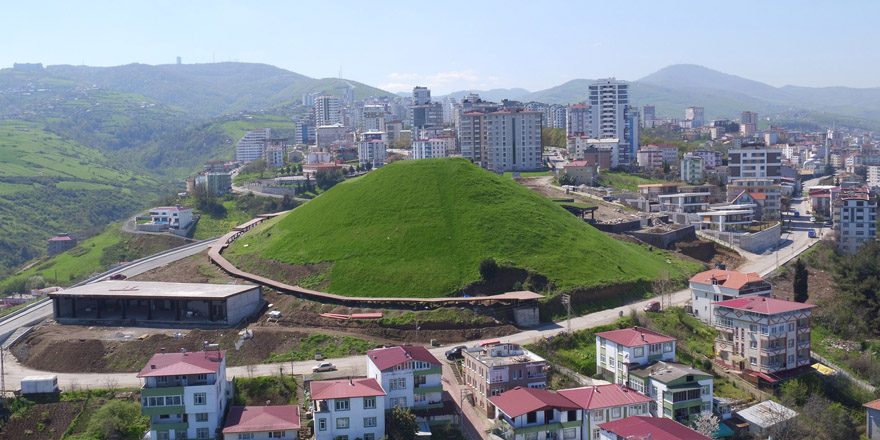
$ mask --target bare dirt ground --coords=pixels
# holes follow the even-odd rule
[[[836,297],[836,287],[831,273],[815,269],[811,267],[807,267],[808,273],[808,291],[809,295],[807,303],[812,304],[821,304],[833,301]],[[793,300],[793,268],[786,266],[787,271],[768,280],[773,286],[773,295],[780,299],[789,300]],[[821,312],[822,307],[816,310]]]
[[[172,264],[166,265],[132,277],[131,280],[144,281],[158,281],[171,282],[224,284],[236,281],[236,279],[228,275],[210,261],[206,251],[178,261]]]
[[[0,433],[0,440],[18,440],[22,439],[45,440],[51,440],[60,439],[77,416],[82,408],[82,402],[56,402],[45,404],[36,404],[29,408],[23,416],[10,418]]]
[[[566,195],[564,192],[551,188],[552,177],[531,177],[516,179],[519,183],[535,192],[550,198],[573,198],[575,202],[579,202],[598,206],[598,209],[594,212],[596,220],[600,222],[607,222],[620,219],[628,219],[633,211],[628,211],[623,209],[619,206],[592,198],[588,198],[573,194]]]

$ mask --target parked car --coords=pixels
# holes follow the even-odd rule
[[[336,368],[332,363],[328,362],[322,362],[312,368],[313,372],[318,372],[331,371],[336,370]]]
[[[127,278],[126,275],[119,273],[115,274],[114,274],[109,277],[110,280],[124,280]]]
[[[646,305],[643,310],[645,312],[658,312],[661,310],[661,306],[659,302],[657,301],[652,301],[647,304]]]
[[[824,226],[828,227],[832,227],[833,225],[834,224],[830,221],[826,221],[824,224]]]
[[[466,349],[466,346],[457,346],[445,352],[445,354],[447,359],[450,360],[460,359],[463,358],[462,351]]]
[[[817,235],[815,230],[810,230],[808,233],[808,237],[811,238],[816,238]]]
[[[810,217],[810,222],[815,222],[817,221],[815,217]]]
[[[795,210],[794,213],[794,217],[800,217],[800,212],[797,210]]]

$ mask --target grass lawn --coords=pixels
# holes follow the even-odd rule
[[[261,258],[297,265],[333,262],[328,291],[348,296],[388,296],[433,297],[458,294],[462,288],[481,279],[478,269],[480,262],[488,257],[539,273],[551,280],[556,290],[593,287],[654,279],[660,271],[668,271],[673,279],[681,279],[699,270],[699,265],[677,259],[669,253],[613,239],[578,219],[550,200],[511,180],[483,170],[462,158],[395,162],[358,178],[341,183],[277,221],[267,222],[237,240],[226,252],[225,256],[245,270],[259,269]]]
[[[547,171],[543,171],[521,172],[504,172],[503,175],[504,178],[513,178],[513,174],[519,174],[519,177],[538,177],[551,176],[552,174],[548,169]]]
[[[194,239],[201,240],[222,235],[228,233],[235,227],[252,219],[248,214],[237,209],[234,200],[221,202],[227,211],[227,215],[222,218],[214,218],[209,215],[202,214],[192,233]]]
[[[323,334],[313,334],[306,338],[301,340],[298,348],[284,353],[271,353],[265,362],[270,363],[292,361],[301,361],[315,359],[315,352],[321,352],[324,358],[332,358],[347,357],[353,354],[364,354],[376,345],[363,339],[345,336],[334,336]]]
[[[638,191],[638,185],[661,183],[668,183],[668,182],[660,179],[646,178],[626,173],[612,172],[605,172],[600,174],[599,179],[599,184],[602,186],[607,186],[632,191]]]
[[[297,403],[297,383],[295,378],[287,375],[272,376],[249,378],[235,378],[233,382],[235,392],[233,405],[239,406],[254,405],[266,405],[266,400],[270,400],[272,405],[293,405]]]
[[[551,362],[559,364],[587,376],[592,376],[596,374],[596,349],[595,334],[607,331],[632,327],[636,324],[630,317],[619,318],[614,324],[600,326],[575,332],[567,337],[559,337],[543,340],[537,343],[527,345],[526,348],[536,353]]]

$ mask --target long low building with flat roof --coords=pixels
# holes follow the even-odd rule
[[[168,324],[187,326],[211,326],[224,327],[236,325],[245,318],[257,312],[264,305],[261,286],[245,284],[200,284],[124,280],[120,281],[102,281],[48,294],[52,300],[55,320],[63,324],[109,324],[113,325]]]

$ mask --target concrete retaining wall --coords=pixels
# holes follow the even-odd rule
[[[642,241],[660,249],[669,249],[675,243],[679,241],[696,239],[696,234],[694,226],[690,225],[677,230],[661,233],[657,233],[634,231],[625,233]]]
[[[760,232],[746,235],[740,238],[740,247],[749,252],[756,253],[760,253],[769,248],[778,244],[781,237],[781,224],[777,223],[776,225]]]
[[[519,327],[534,327],[540,324],[539,310],[537,306],[532,306],[530,307],[520,307],[514,310],[514,322]]]

